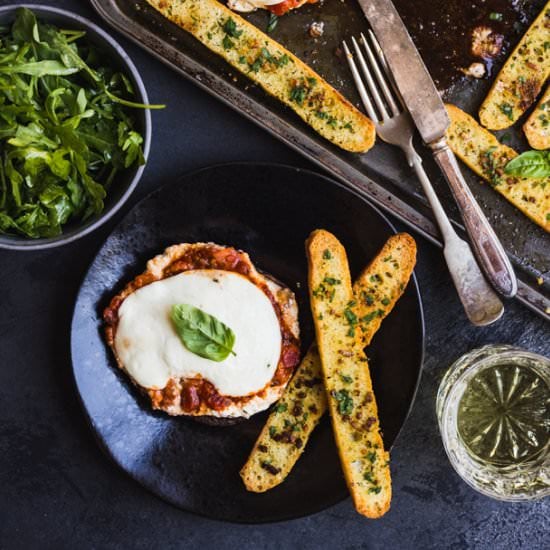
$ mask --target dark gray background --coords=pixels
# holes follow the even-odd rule
[[[503,320],[486,329],[474,329],[467,324],[438,250],[419,238],[418,276],[424,300],[427,334],[424,373],[416,405],[391,455],[394,493],[391,511],[379,521],[366,520],[355,513],[350,500],[312,517],[285,523],[257,526],[232,525],[199,518],[174,508],[146,492],[102,455],[82,414],[72,380],[69,353],[69,326],[74,298],[83,275],[105,237],[127,209],[149,191],[183,173],[215,163],[243,160],[270,161],[312,167],[303,159],[121,38],[143,75],[152,102],[166,102],[168,109],[153,114],[154,134],[150,160],[143,179],[133,197],[115,220],[85,239],[57,250],[35,253],[0,252],[0,358],[0,548],[170,548],[174,547],[261,548],[548,548],[550,544],[549,501],[526,504],[501,504],[477,494],[459,479],[449,465],[439,438],[434,410],[436,388],[447,366],[462,353],[484,343],[501,342],[515,344],[550,357],[549,325],[516,303],[509,303]],[[97,21],[86,1],[64,1],[51,4],[72,9]]]

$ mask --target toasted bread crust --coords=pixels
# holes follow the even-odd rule
[[[319,134],[341,148],[353,152],[366,152],[373,146],[376,133],[373,123],[314,71],[284,47],[241,17],[216,0],[147,0],[149,4],[170,20],[190,33],[212,51],[224,58],[229,64],[259,85],[267,92],[288,106]]]
[[[322,380],[321,364],[316,346],[312,345],[286,389],[281,399],[273,409],[248,458],[240,473],[247,490],[254,492],[264,492],[283,482],[305,449],[310,436],[327,409],[327,401]],[[370,318],[371,322],[361,325],[363,346],[368,346],[384,319],[392,310],[406,288],[416,262],[416,243],[410,235],[403,233],[391,236],[376,256],[358,277],[353,287],[356,303],[354,310],[358,318]],[[287,430],[298,423],[300,427],[299,431]],[[377,288],[370,279],[383,281]],[[266,469],[266,461],[271,468]],[[393,276],[387,277],[388,272]]]
[[[352,309],[355,305],[346,253],[344,248],[334,235],[324,230],[315,230],[306,244],[309,268],[309,281],[310,301],[321,362],[324,382],[336,442],[346,481],[357,511],[361,514],[371,518],[381,517],[389,508],[391,499],[391,483],[389,465],[389,454],[384,449],[380,428],[376,403],[366,357],[359,328],[361,321]]]
[[[240,472],[247,491],[260,493],[269,490],[283,482],[292,468],[303,452],[308,439],[327,409],[327,402],[322,380],[321,366],[317,348],[313,344],[307,352],[281,398],[274,407],[255,444],[247,461]]]
[[[525,135],[530,145],[533,149],[542,150],[550,149],[550,83],[546,91],[526,122],[523,127]]]
[[[415,240],[407,233],[399,233],[389,238],[380,251],[360,274],[353,287],[354,294],[357,305],[353,308],[359,319],[368,318],[369,322],[360,324],[362,343],[364,347],[368,346],[384,320],[394,308],[397,302],[401,297],[412,275],[416,262],[417,249]]]
[[[115,344],[115,339],[118,322],[118,311],[124,300],[132,293],[149,284],[191,269],[216,268],[238,272],[264,291],[270,299],[279,318],[281,328],[283,347],[280,360],[272,380],[264,389],[251,396],[239,397],[222,397],[208,381],[201,379],[181,379],[171,378],[165,387],[160,389],[144,388],[131,379],[141,392],[148,396],[154,409],[161,410],[171,415],[183,415],[197,417],[228,418],[247,417],[266,408],[281,396],[299,360],[299,329],[297,323],[297,308],[294,294],[267,276],[259,274],[246,253],[232,248],[209,243],[186,243],[168,247],[164,252],[148,261],[146,270],[127,284],[122,291],[115,295],[104,312],[106,342],[111,348],[119,367],[125,371],[125,366],[118,356]],[[189,390],[200,397],[200,403],[191,410],[186,405],[186,394]]]
[[[550,73],[550,49],[547,45],[550,32],[550,2],[548,2],[522,38],[499,73],[479,111],[480,120],[482,125],[491,130],[501,130],[509,127],[517,121],[520,117],[535,101]]]
[[[550,232],[550,178],[532,178],[511,176],[504,173],[504,168],[509,161],[518,155],[516,151],[509,147],[500,143],[495,136],[480,125],[469,115],[454,105],[448,104],[447,109],[451,120],[451,124],[447,132],[447,137],[449,145],[455,154],[475,172],[489,183],[512,204],[545,230]]]

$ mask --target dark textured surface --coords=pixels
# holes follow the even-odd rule
[[[510,304],[503,319],[494,326],[479,330],[467,325],[438,250],[420,240],[418,275],[423,292],[427,333],[427,354],[421,386],[414,410],[397,441],[392,458],[395,495],[390,512],[382,519],[373,522],[357,516],[348,500],[320,514],[291,522],[252,527],[215,522],[184,513],[151,495],[112,464],[98,449],[79,405],[72,382],[69,352],[69,325],[74,300],[83,275],[115,220],[96,233],[61,250],[25,254],[0,251],[2,306],[0,316],[1,359],[0,388],[0,548],[197,548],[211,545],[220,548],[441,548],[540,549],[549,547],[549,501],[521,505],[498,503],[476,494],[456,476],[445,457],[437,429],[434,408],[437,385],[449,363],[470,348],[489,342],[509,342],[550,357],[550,327],[518,304]],[[263,160],[305,165],[302,160],[260,130],[206,96],[133,47],[127,47],[147,81],[151,101],[166,101],[171,108],[153,115],[154,127],[151,160],[144,178],[128,206],[154,188],[177,175],[206,165],[231,160]],[[75,0],[56,3],[93,17],[91,11]]]
[[[257,268],[276,277],[294,291],[299,305],[303,350],[309,347],[313,336],[307,297],[307,265],[303,243],[313,230],[322,227],[334,232],[345,244],[353,275],[358,274],[393,232],[391,227],[370,205],[340,184],[308,171],[271,165],[241,163],[203,169],[159,190],[137,205],[109,237],[87,273],[77,299],[71,337],[72,360],[77,387],[97,436],[110,455],[128,473],[158,495],[188,511],[192,511],[211,518],[251,523],[291,519],[317,512],[345,499],[347,494],[329,423],[326,419],[315,432],[305,452],[286,482],[268,493],[258,494],[247,492],[238,474],[268,416],[264,413],[230,427],[203,426],[192,420],[155,413],[118,368],[104,341],[101,313],[111,298],[128,280],[144,270],[145,262],[171,244],[181,242],[215,242],[246,250]],[[422,314],[416,284],[411,283],[369,347],[370,364],[386,449],[391,447],[408,413],[418,383],[423,352]]]

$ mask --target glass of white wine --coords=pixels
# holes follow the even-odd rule
[[[453,467],[461,477],[477,491],[496,499],[510,501],[534,500],[550,495],[550,359],[539,355],[506,345],[489,345],[466,354],[454,363],[443,378],[438,391],[436,409],[444,447]]]

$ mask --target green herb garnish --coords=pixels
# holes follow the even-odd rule
[[[502,113],[506,116],[511,120],[515,119],[514,118],[513,113],[513,108],[510,104],[506,103],[502,103],[498,106]]]
[[[358,322],[357,315],[351,310],[349,304],[344,310],[344,315],[350,327],[347,333],[347,336],[351,337],[355,336],[355,328]]]
[[[351,376],[343,374],[340,373],[339,375],[342,381],[346,384],[350,384],[353,382],[353,378]]]
[[[357,324],[358,320],[356,315],[350,308],[346,308],[344,311],[344,315],[348,323],[348,324],[353,325]]]
[[[364,302],[369,306],[374,304],[374,297],[366,292],[367,291],[362,290],[361,293],[361,297]]]
[[[139,104],[132,101],[135,96],[131,80],[114,68],[104,64],[106,56],[87,41],[83,31],[63,30],[37,20],[33,12],[25,8],[20,8],[11,27],[0,27],[0,233],[17,234],[33,238],[59,236],[65,223],[82,221],[102,212],[108,189],[116,183],[116,176],[122,170],[145,162],[142,149],[143,139],[128,108],[160,108],[164,106]]]
[[[290,93],[290,99],[300,105],[302,105],[307,95],[308,91],[306,87],[302,85],[296,85],[291,88]]]
[[[371,471],[368,471],[363,474],[363,478],[367,481],[373,484],[377,483]]]
[[[223,28],[224,32],[230,37],[235,38],[240,38],[243,32],[242,30],[238,30],[236,23],[232,18],[228,18],[228,20],[224,23]]]
[[[191,352],[201,357],[218,362],[225,360],[231,354],[236,355],[233,351],[235,340],[235,334],[229,327],[211,315],[196,307],[186,304],[173,305],[171,312],[171,318],[175,328],[184,346]]]
[[[484,172],[490,180],[491,184],[495,186],[500,183],[499,170],[500,168],[498,159],[494,155],[497,149],[497,146],[490,146],[485,152],[481,154],[481,159],[482,165]]]
[[[278,59],[277,62],[277,66],[285,66],[291,61],[290,57],[286,54],[282,54]]]
[[[504,169],[506,174],[523,177],[540,178],[550,177],[550,151],[540,151],[532,150],[523,153],[507,163]]]
[[[343,389],[341,390],[332,392],[332,395],[338,403],[338,410],[341,415],[345,416],[349,416],[352,414],[354,405],[352,397],[349,394],[348,390]]]
[[[267,33],[271,33],[277,27],[278,21],[278,16],[273,13],[270,13],[267,28]]]
[[[367,324],[377,317],[382,317],[384,314],[384,310],[380,309],[378,309],[367,314],[360,319],[361,323]]]
[[[228,50],[233,48],[234,47],[234,43],[228,35],[225,35],[222,41],[222,44],[225,50]]]

